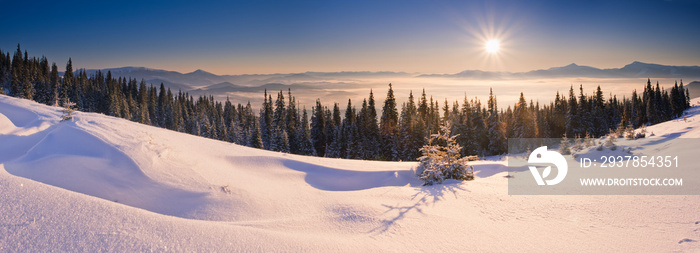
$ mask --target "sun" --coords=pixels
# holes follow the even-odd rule
[[[496,53],[499,51],[500,47],[500,41],[496,39],[492,39],[488,41],[487,41],[485,45],[485,48],[488,53]]]

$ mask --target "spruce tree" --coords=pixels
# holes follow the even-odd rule
[[[361,125],[355,127],[357,132],[356,134],[361,136],[360,140],[363,150],[362,159],[375,159],[380,156],[379,152],[380,138],[375,101],[373,91],[370,89],[369,100],[368,98],[365,109],[364,102],[363,103],[363,107],[361,115]]]
[[[472,153],[466,155],[483,155],[485,154],[489,144],[487,127],[484,118],[484,113],[482,110],[480,101],[476,100],[474,108],[472,111],[472,115],[469,117],[472,122],[471,126],[471,130],[472,138],[470,138],[473,148]]]
[[[679,116],[679,112],[683,106],[681,104],[682,102],[679,96],[679,87],[677,81],[674,83],[674,87],[672,87],[671,92],[671,106],[673,117],[677,117]]]
[[[566,116],[566,135],[570,137],[574,137],[580,133],[580,129],[579,126],[580,120],[578,116],[578,105],[573,89],[572,85],[569,92],[569,99],[567,105],[568,108]]]
[[[32,71],[29,64],[25,64],[22,74],[23,78],[21,78],[21,87],[20,97],[23,98],[31,100],[35,99],[34,98],[34,92],[35,94],[34,86],[31,79],[32,73]],[[25,58],[25,62],[28,62],[28,59]],[[25,57],[27,57],[26,54],[26,50],[25,53]]]
[[[275,107],[273,117],[272,126],[272,130],[273,128],[275,132],[278,129],[276,128],[285,129],[287,124],[286,120],[287,116],[285,101],[284,96],[282,91],[280,89],[280,91],[277,96],[277,98],[275,102]]]
[[[143,79],[140,83],[139,87],[137,103],[139,104],[138,121],[139,123],[146,124],[151,124],[149,112],[148,107],[148,92],[146,84],[144,80]]]
[[[473,143],[470,139],[474,137],[471,132],[473,123],[470,119],[470,116],[472,116],[472,106],[465,93],[461,108],[455,112],[451,121],[451,132],[456,135],[456,142],[463,147],[462,151],[464,155],[469,154],[473,154],[474,146],[473,148]]]
[[[497,101],[496,96],[493,95],[492,89],[490,89],[490,92],[488,104],[488,141],[489,139],[488,150],[489,154],[494,155],[502,154],[507,152],[507,141],[505,135],[505,131],[504,126],[498,117]]]
[[[306,108],[303,108],[303,114],[301,124],[300,133],[301,137],[300,146],[300,151],[299,153],[303,155],[316,156],[317,154],[315,150],[312,142],[311,137],[309,126],[310,125]]]
[[[51,68],[50,81],[51,90],[51,94],[50,98],[48,102],[49,105],[58,106],[59,102],[59,93],[60,85],[58,71],[57,64],[53,63]]]
[[[11,65],[11,63],[8,63],[9,57],[5,58],[5,53],[0,48],[0,94],[6,94],[5,89],[7,85],[6,81],[7,83],[8,77],[12,74],[9,72],[9,68]]]
[[[534,120],[530,110],[528,108],[527,103],[522,92],[514,111],[514,123],[513,127],[514,131],[514,138],[532,138],[536,137],[535,132]]]
[[[656,104],[654,92],[650,79],[648,79],[643,95],[643,101],[644,105],[643,105],[645,113],[645,120],[642,122],[643,124],[648,123],[652,123],[656,115],[655,108],[656,108]]]
[[[421,95],[421,97],[417,110],[419,120],[420,118],[423,122],[427,122],[429,121],[428,117],[430,112],[426,94],[424,88]]]
[[[347,155],[356,151],[356,145],[359,141],[356,135],[353,135],[353,131],[355,126],[356,116],[354,112],[354,108],[352,107],[352,103],[350,99],[348,99],[348,103],[345,111],[345,115],[343,120],[341,124],[341,129],[339,138],[338,143],[343,147],[340,149],[339,156],[345,158],[356,158]]]
[[[685,92],[685,97],[684,102],[685,100],[685,106],[683,107],[687,108],[685,109],[690,108],[690,98],[691,100],[689,93],[689,89],[684,88],[683,85],[682,81],[681,80],[680,90],[681,88],[681,93],[684,92]]]
[[[12,64],[12,72],[11,83],[9,93],[9,95],[14,96],[21,96],[21,89],[25,78],[24,74],[24,61],[20,47],[19,43],[17,49],[13,57]]]
[[[418,158],[419,162],[417,173],[420,179],[423,180],[425,185],[431,185],[435,183],[441,184],[445,179],[468,180],[474,180],[473,166],[468,165],[469,157],[461,157],[461,151],[462,147],[456,141],[457,136],[451,134],[449,125],[443,125],[438,133],[431,136],[426,144],[420,149],[422,156]]]
[[[295,154],[300,154],[300,141],[301,137],[298,132],[300,121],[297,110],[296,106],[296,102],[295,98],[291,95],[291,88],[288,91],[288,98],[289,102],[287,106],[286,123],[286,131],[288,135],[289,143],[289,152]]]
[[[35,92],[34,96],[36,101],[43,104],[49,104],[51,90],[50,85],[49,79],[50,71],[47,58],[44,55],[39,61],[37,72],[37,78],[34,83],[34,88]]]
[[[605,102],[602,91],[600,85],[598,85],[593,102],[591,106],[591,111],[589,112],[589,116],[591,132],[590,132],[594,137],[602,136],[608,133],[609,127],[608,118],[606,114]]]
[[[150,84],[148,95],[148,108],[151,124],[154,126],[158,126],[158,111],[157,106],[158,108],[158,103],[157,88]],[[193,108],[192,121],[199,123]],[[199,126],[196,127],[193,123],[192,127],[193,131],[192,133],[199,132]],[[108,72],[108,76],[111,76],[110,72]],[[193,105],[195,103],[192,101]],[[195,134],[198,135],[200,134]]]
[[[172,107],[171,111],[172,113],[172,130],[180,132],[184,132],[185,125],[182,107],[180,99],[174,98],[176,99],[171,99],[171,103]],[[141,116],[145,111],[145,110],[142,111],[138,105],[136,108],[140,112],[136,112],[136,117],[134,121],[137,121],[141,119],[148,118],[147,115]],[[225,136],[226,127],[220,127]],[[170,89],[169,92],[170,94]]]
[[[640,106],[641,101],[640,101],[636,91],[636,89],[632,92],[632,97],[630,101],[630,107],[629,122],[626,123],[629,124],[636,128],[637,127],[641,124],[640,117],[639,115],[641,115]]]
[[[320,99],[316,99],[316,105],[312,108],[313,112],[311,119],[311,124],[310,135],[315,152],[317,155],[322,157],[325,156],[326,138],[326,131],[325,133],[326,125],[324,111],[320,101]]]
[[[74,85],[74,80],[72,64],[72,60],[70,57],[67,63],[62,81],[61,100],[63,104],[64,102],[69,100],[71,94],[73,89],[75,88]]]
[[[576,134],[580,137],[584,137],[587,133],[591,134],[593,128],[592,125],[593,120],[591,114],[591,103],[587,97],[583,92],[582,84],[581,86],[580,84],[578,105],[577,109],[578,109],[577,117],[579,130]]]
[[[324,131],[326,138],[325,142],[326,146],[325,148],[326,152],[324,153],[324,157],[333,157],[328,155],[335,155],[328,152],[331,145],[334,141],[336,136],[336,127],[335,122],[332,111],[330,109],[326,108],[325,107],[324,113],[325,121],[324,119],[325,124],[325,128]],[[336,108],[337,107],[337,103],[335,103]]]
[[[260,112],[260,124],[261,136],[264,146],[269,149],[271,140],[272,132],[272,128],[273,114],[274,114],[272,106],[272,99],[271,95],[268,95],[265,89],[264,96],[264,102]]]
[[[121,117],[122,109],[121,110],[122,105],[122,101],[121,97],[122,93],[119,91],[117,83],[112,79],[109,78],[112,75],[108,72],[108,76],[109,81],[108,85],[109,89],[109,104],[108,115],[116,117]],[[68,88],[64,86],[64,90]],[[66,99],[68,97],[62,97]]]
[[[360,135],[360,121],[358,116],[354,121],[348,125],[345,131],[348,139],[346,144],[347,148],[346,157],[348,159],[363,159],[364,149],[362,145],[362,138]],[[353,114],[356,114],[356,111],[353,107]]]
[[[417,115],[417,108],[411,91],[407,102],[403,105],[399,125],[399,159],[404,160],[412,160],[416,158],[418,154],[418,150],[422,144],[417,139],[423,139],[422,133],[417,133],[416,129]]]
[[[158,94],[156,112],[156,117],[157,121],[156,122],[157,126],[164,127],[166,126],[165,109],[165,108],[167,101],[166,97],[167,93],[163,83],[161,82]],[[204,100],[199,100],[202,102],[201,107],[205,106],[204,105]],[[202,113],[201,118],[205,117],[203,110]],[[207,127],[210,124],[206,124]],[[204,109],[203,107],[202,110]]]
[[[236,137],[233,135],[237,134],[232,131],[232,130],[237,123],[235,123],[236,118],[236,112],[237,114],[235,107],[231,102],[228,96],[224,104],[223,115],[224,127],[225,127],[227,131],[228,136],[227,134],[226,140],[230,142],[236,142]]]
[[[250,123],[252,124],[251,129],[250,137],[247,146],[255,148],[263,149],[264,147],[263,142],[261,137],[261,133],[260,126],[256,120],[251,120]]]
[[[396,106],[396,101],[391,83],[390,84],[386,99],[385,99],[380,122],[380,129],[382,154],[383,160],[394,160],[398,158],[397,142],[397,135],[398,131],[397,127],[398,123],[398,112]]]

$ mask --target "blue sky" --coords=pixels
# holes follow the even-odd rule
[[[142,66],[188,72],[201,69],[220,74],[265,73],[282,73],[312,71],[398,71],[432,73],[453,73],[468,69],[511,71],[525,71],[574,63],[604,68],[620,67],[635,60],[672,65],[700,65],[700,28],[695,17],[700,11],[700,4],[694,1],[437,1],[198,1],[12,1],[0,0],[3,12],[0,16],[0,49],[14,51],[18,42],[32,55],[44,55],[62,67],[69,56],[77,67],[100,68],[127,66]],[[495,54],[487,54],[483,48],[486,39],[501,39],[502,50]]]

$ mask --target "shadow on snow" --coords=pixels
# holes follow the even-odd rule
[[[306,173],[305,180],[311,186],[318,189],[328,191],[354,191],[389,186],[420,186],[421,182],[416,178],[413,171],[409,170],[385,171],[358,171],[338,169],[309,163],[292,160],[283,160],[282,163],[285,167]]]
[[[382,220],[380,225],[367,232],[371,234],[382,234],[386,232],[398,222],[406,217],[407,214],[413,211],[423,214],[423,209],[429,206],[433,206],[439,201],[444,199],[446,195],[451,193],[457,199],[457,193],[461,191],[464,192],[469,192],[460,181],[452,180],[446,180],[441,184],[431,185],[416,188],[416,193],[412,195],[411,200],[412,203],[408,205],[389,205],[383,204],[381,205],[388,209],[384,212],[384,215],[391,214],[390,218]]]

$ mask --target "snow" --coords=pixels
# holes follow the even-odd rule
[[[98,114],[77,112],[72,120],[60,121],[61,109],[0,95],[0,251],[42,252],[49,251],[376,251],[614,251],[700,251],[700,196],[508,196],[506,161],[495,159],[473,162],[477,179],[467,182],[447,180],[444,184],[423,187],[413,172],[417,162],[379,162],[306,157],[260,150],[156,128]],[[655,136],[700,137],[700,107],[692,107],[685,118],[647,127]],[[645,148],[656,148],[650,140]]]

